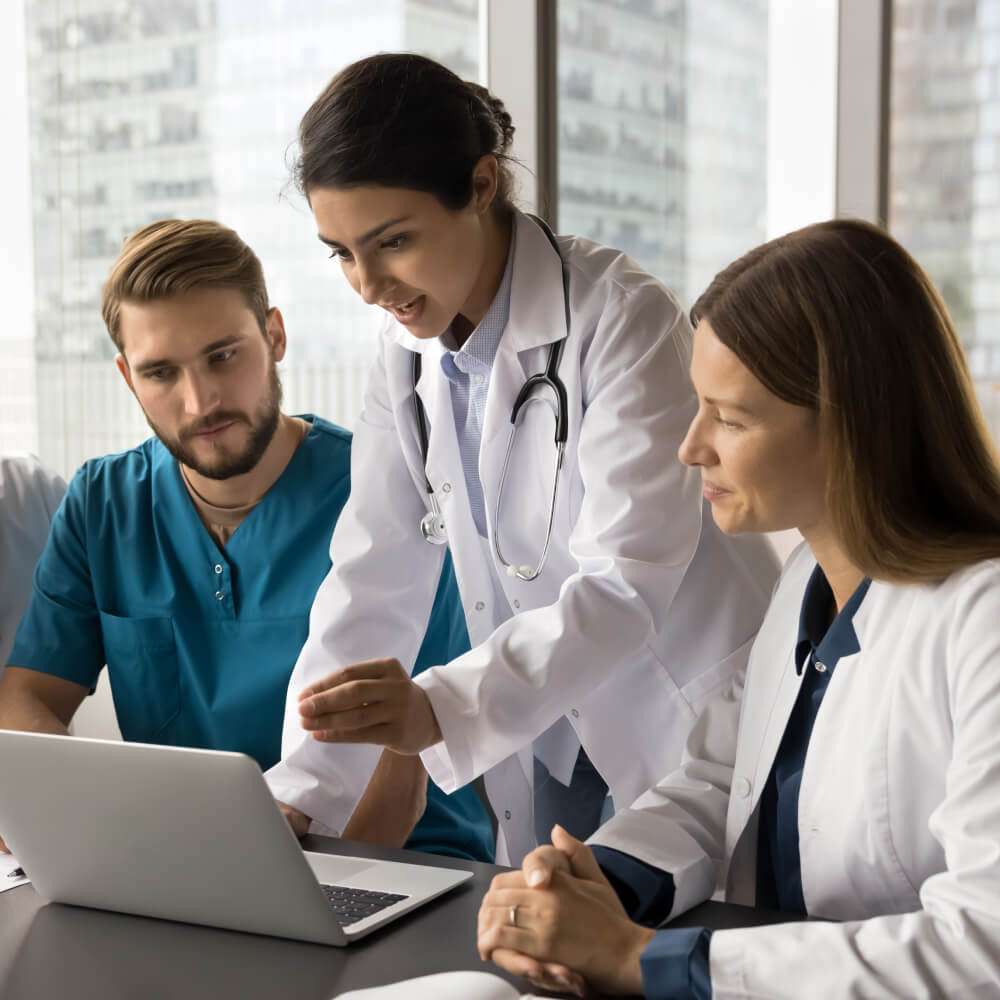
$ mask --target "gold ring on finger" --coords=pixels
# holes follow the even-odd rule
[[[509,916],[508,923],[512,926],[517,927],[517,912],[520,904],[514,904],[509,906]]]

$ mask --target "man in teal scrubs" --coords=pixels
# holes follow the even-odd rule
[[[286,351],[282,314],[269,306],[260,261],[235,233],[212,222],[171,220],[146,226],[127,240],[105,286],[102,311],[118,353],[116,363],[156,435],[130,451],[91,460],[76,473],[53,523],[6,669],[0,676],[0,727],[63,733],[106,663],[119,724],[125,740],[242,751],[266,769],[278,761],[287,682],[308,630],[309,611],[316,591],[330,568],[329,536],[349,493],[350,434],[317,417],[284,415],[276,366]],[[359,807],[344,836],[481,860],[492,860],[493,839],[488,816],[471,786],[449,796],[430,784],[415,760],[389,755],[372,780],[393,782],[398,814]],[[446,561],[416,669],[448,661],[469,647],[451,562]],[[300,813],[283,806],[294,829],[304,833]]]

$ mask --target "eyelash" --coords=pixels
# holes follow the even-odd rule
[[[736,430],[742,430],[745,426],[736,422],[726,420],[719,416],[717,416],[713,419],[719,424],[727,429]]]
[[[405,233],[386,240],[379,244],[379,250],[396,251],[402,249],[409,238]],[[330,254],[328,255],[329,259],[338,259],[342,261],[347,261],[351,259],[351,253],[345,248],[332,248]]]
[[[214,353],[208,357],[209,363],[213,365],[217,365],[224,364],[232,359],[237,353],[236,348],[228,348]],[[174,375],[173,369],[156,369],[147,372],[145,377],[152,381],[161,382],[161,383],[169,381]]]

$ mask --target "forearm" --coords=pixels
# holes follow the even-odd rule
[[[65,735],[69,735],[68,730],[69,716],[64,720],[34,692],[11,687],[6,688],[0,683],[0,729],[4,729]]]
[[[426,805],[427,775],[419,756],[404,756],[385,749],[365,792],[343,831],[344,838],[390,847],[403,847],[423,813]]]

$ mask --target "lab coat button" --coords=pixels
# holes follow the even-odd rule
[[[448,481],[442,484],[442,492],[447,493],[451,491],[451,485]]]
[[[816,671],[820,673],[825,673],[828,669],[826,665],[820,661],[816,661],[814,664]]]
[[[751,783],[746,777],[741,777],[736,779],[733,785],[733,793],[740,798],[744,798],[749,796],[751,791]]]
[[[580,715],[579,711],[574,708],[571,710],[571,714],[575,719],[579,719]]]
[[[475,604],[475,610],[480,611],[484,609],[485,605],[483,601],[477,601]]]
[[[215,595],[218,601],[222,601],[224,599],[225,595],[222,591],[217,591]]]
[[[510,820],[511,818],[511,811],[509,810],[505,810],[504,815],[504,816],[506,820]]]
[[[513,603],[514,608],[516,608],[516,609],[520,607],[520,601],[515,599]]]

